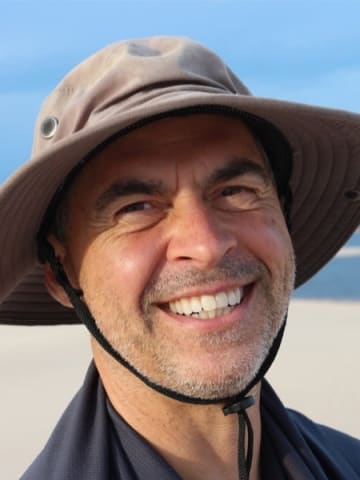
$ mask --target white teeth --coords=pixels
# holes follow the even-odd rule
[[[169,302],[169,309],[174,313],[187,316],[192,315],[193,317],[205,319],[217,317],[229,312],[233,306],[237,305],[241,302],[243,295],[243,288],[236,288],[225,292],[219,292],[214,295],[203,295],[200,297],[184,298],[174,302]]]
[[[201,312],[202,308],[201,302],[198,298],[194,297],[190,299],[191,304],[192,312],[196,313]]]
[[[208,311],[212,310],[216,308],[216,300],[214,296],[206,295],[202,295],[201,298],[202,309],[206,311]]]
[[[216,303],[217,308],[223,308],[227,306],[228,304],[228,295],[224,292],[220,292],[215,295]]]
[[[192,309],[190,301],[187,299],[181,299],[181,304],[183,311],[184,314],[186,315],[190,315],[192,313]]]
[[[223,315],[231,311],[231,307],[227,307],[223,308],[217,308],[216,310],[208,311],[210,312],[204,311],[204,310],[199,313],[193,313],[191,316],[195,318],[205,319],[212,318]]]
[[[239,301],[237,298],[237,294],[236,296],[235,290],[231,290],[228,295],[228,301],[230,306],[234,305],[240,302]]]
[[[176,301],[175,304],[175,308],[177,312],[177,313],[182,314],[184,313],[183,308],[181,302],[182,301]]]

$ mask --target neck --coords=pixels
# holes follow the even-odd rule
[[[94,351],[95,362],[107,394],[114,408],[126,421],[134,429],[151,444],[184,480],[214,480],[220,478],[224,480],[239,480],[238,465],[238,414],[224,415],[222,409],[223,405],[195,405],[183,403],[164,396],[144,385],[141,381],[104,353],[96,355]],[[254,432],[253,458],[249,480],[260,480],[259,460],[261,429],[259,401],[260,385],[257,385],[251,393],[256,396],[256,404],[246,410]]]

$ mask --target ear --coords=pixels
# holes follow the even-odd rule
[[[73,308],[73,307],[64,289],[58,282],[55,276],[55,274],[50,265],[47,262],[43,267],[44,278],[44,282],[47,289],[51,296],[58,302],[64,306]]]
[[[44,282],[47,289],[51,296],[58,302],[64,306],[73,308],[72,304],[65,291],[62,286],[58,282],[54,272],[49,263],[45,263],[43,267],[44,278]],[[59,259],[62,264],[64,264],[66,252],[63,243],[58,240],[54,235],[49,235],[48,240],[54,249],[56,255]]]

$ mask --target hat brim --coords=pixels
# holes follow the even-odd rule
[[[360,115],[329,109],[244,95],[216,94],[188,91],[183,95],[175,93],[159,100],[131,109],[130,113],[116,115],[59,141],[26,164],[4,184],[0,192],[0,224],[7,227],[0,230],[0,248],[5,256],[1,262],[0,307],[0,323],[30,325],[80,323],[73,310],[61,306],[48,293],[43,283],[42,269],[37,260],[36,236],[47,207],[59,185],[76,164],[98,145],[115,133],[140,120],[150,116],[196,105],[213,105],[230,107],[259,116],[276,126],[287,139],[293,150],[293,163],[290,183],[293,196],[291,216],[292,229],[291,234],[297,262],[296,286],[303,284],[327,263],[348,239],[360,223],[360,201],[348,192],[360,191]]]

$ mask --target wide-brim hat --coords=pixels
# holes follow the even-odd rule
[[[19,324],[55,324],[80,322],[73,310],[60,305],[49,295],[43,283],[42,269],[37,257],[37,234],[45,213],[55,193],[70,171],[97,146],[116,133],[136,124],[139,127],[150,118],[165,116],[177,111],[220,113],[222,106],[226,115],[230,111],[247,113],[264,119],[278,129],[292,148],[292,170],[290,182],[293,197],[291,215],[291,234],[297,261],[296,287],[305,282],[333,257],[360,223],[360,115],[335,110],[252,96],[248,90],[217,55],[189,39],[170,37],[156,37],[117,43],[107,47],[85,61],[68,74],[44,103],[36,125],[33,156],[0,187],[0,323]]]

